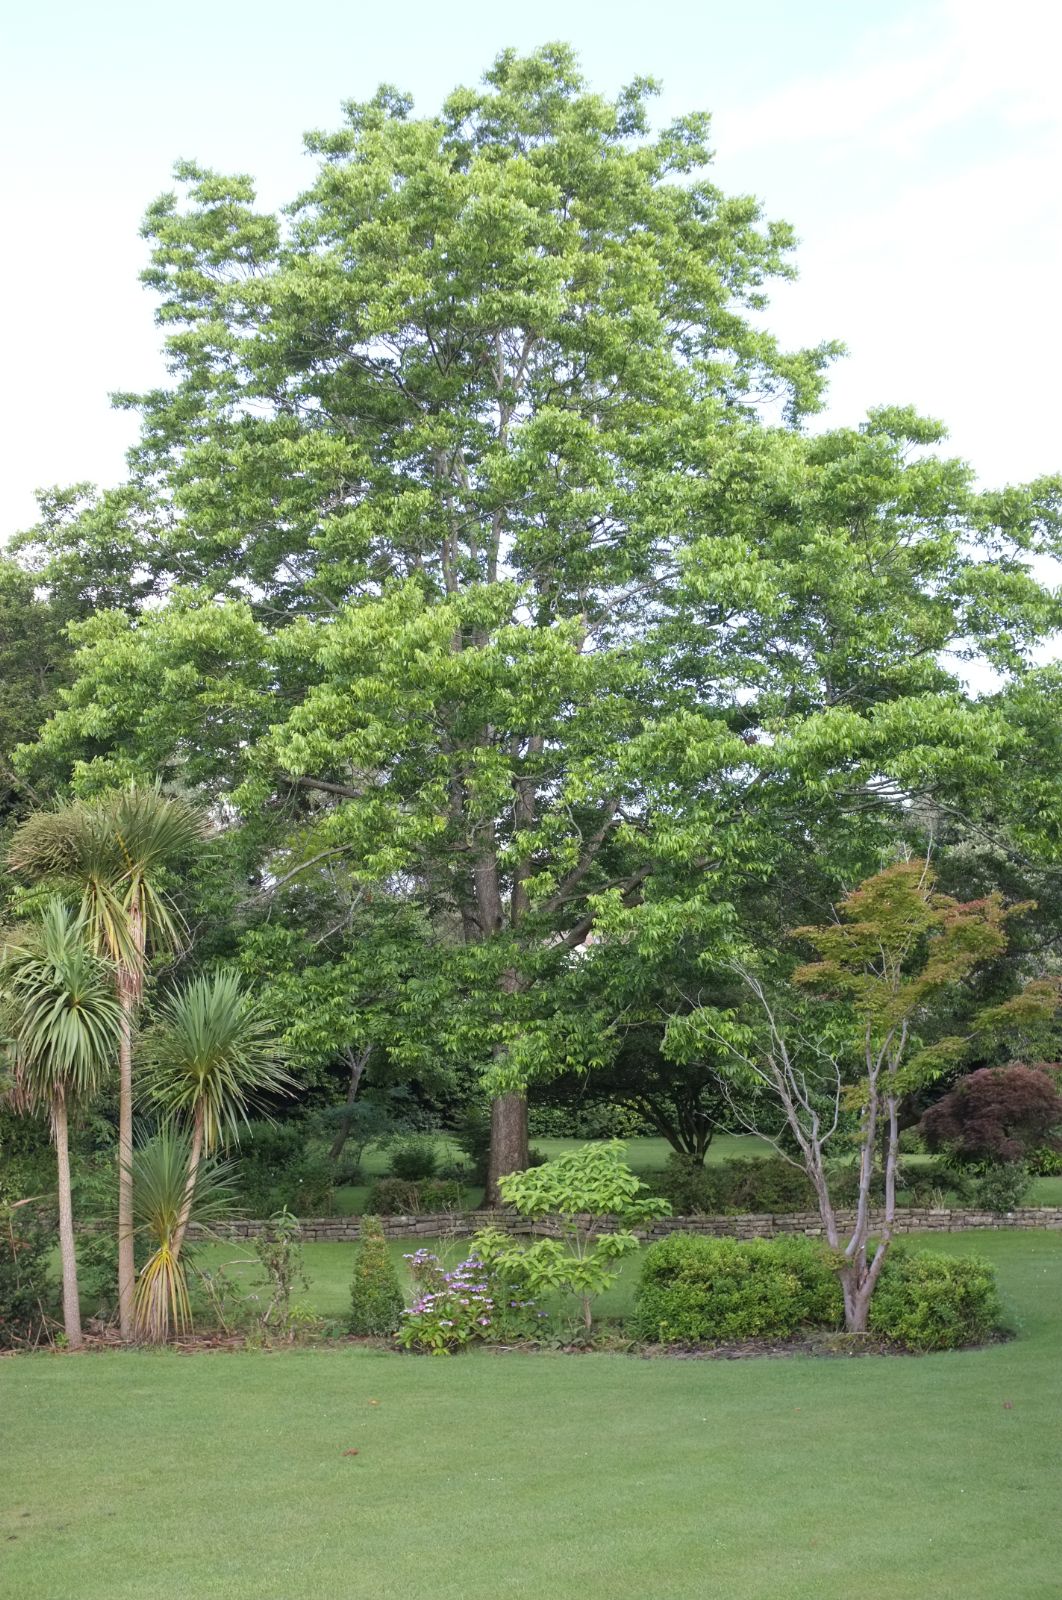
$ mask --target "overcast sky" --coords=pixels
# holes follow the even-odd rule
[[[790,344],[842,338],[851,352],[834,374],[829,421],[856,422],[869,404],[910,403],[948,422],[953,446],[991,484],[1062,469],[1060,410],[1062,239],[1062,97],[1058,94],[1059,10],[1045,0],[894,0],[882,7],[841,0],[544,0],[516,9],[470,0],[394,3],[322,0],[307,8],[271,0],[188,0],[168,7],[141,0],[36,0],[0,22],[0,113],[5,247],[0,256],[4,316],[0,494],[0,539],[34,520],[34,488],[80,480],[117,482],[136,419],[109,409],[110,390],[146,388],[164,377],[151,299],[136,281],[144,256],[138,220],[180,156],[255,175],[267,205],[284,204],[308,177],[302,131],[338,124],[341,100],[366,97],[381,80],[410,90],[425,113],[456,83],[474,81],[499,49],[561,38],[575,43],[593,86],[606,93],[642,72],[662,79],[661,119],[691,108],[713,111],[717,179],[726,189],[758,194],[770,214],[794,222],[801,239],[799,284],[776,290],[770,325]]]

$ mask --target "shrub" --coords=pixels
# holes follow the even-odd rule
[[[304,1122],[295,1118],[279,1123],[257,1120],[250,1123],[241,1137],[236,1175],[238,1196],[241,1207],[251,1216],[268,1217],[285,1210],[302,1217],[326,1214],[330,1206],[334,1172],[324,1149],[315,1147]]]
[[[416,1183],[433,1178],[438,1168],[438,1154],[435,1140],[429,1135],[411,1135],[394,1145],[391,1156],[390,1169],[392,1177],[409,1182]]]
[[[486,1338],[491,1330],[494,1305],[482,1262],[473,1255],[450,1272],[443,1272],[436,1259],[421,1265],[421,1277],[428,1280],[411,1307],[402,1312],[397,1337],[403,1348],[418,1350],[435,1355],[446,1355],[472,1341]]]
[[[586,1330],[592,1327],[592,1298],[615,1281],[614,1261],[640,1248],[630,1227],[668,1213],[668,1202],[653,1196],[624,1163],[622,1142],[614,1142],[588,1144],[533,1169],[506,1174],[498,1183],[505,1201],[528,1218],[554,1217],[559,1225],[560,1238],[541,1238],[533,1243],[516,1242],[494,1232],[491,1241],[498,1246],[499,1269],[513,1273],[536,1295],[551,1289],[579,1295]],[[600,1231],[605,1218],[627,1224],[626,1230]]]
[[[455,1142],[468,1159],[472,1170],[472,1181],[479,1185],[486,1185],[488,1175],[491,1134],[491,1119],[489,1107],[477,1101],[466,1107],[461,1119],[454,1130]]]
[[[992,1268],[988,1263],[972,1257],[957,1256],[925,1250],[911,1251],[893,1245],[870,1303],[868,1323],[870,1333],[913,1350],[926,1351],[951,1349],[985,1341],[999,1329],[1002,1314]]]
[[[974,1203],[986,1210],[1001,1214],[1011,1211],[1021,1205],[1029,1189],[1032,1177],[1027,1163],[1014,1161],[988,1166],[973,1180],[972,1195]]]
[[[735,1158],[714,1166],[705,1166],[673,1153],[664,1172],[654,1183],[670,1204],[674,1213],[681,1215],[707,1215],[733,1213],[780,1213],[813,1209],[815,1205],[814,1191],[804,1172],[779,1156]]]
[[[37,1339],[45,1332],[53,1298],[53,1287],[49,1275],[49,1263],[55,1240],[53,1221],[41,1215],[30,1205],[0,1205],[0,1347],[8,1347]]]
[[[395,1178],[384,1178],[376,1181],[371,1188],[367,1201],[367,1210],[378,1215],[414,1215],[418,1213],[439,1213],[461,1209],[464,1203],[464,1193],[460,1182],[448,1179],[435,1179],[422,1183],[415,1183]]]
[[[653,1136],[657,1129],[634,1107],[614,1102],[602,1102],[588,1105],[540,1106],[532,1105],[529,1110],[529,1132],[535,1138],[568,1138],[588,1140]]]
[[[1042,1177],[1062,1175],[1062,1151],[1046,1146],[1041,1146],[1031,1151],[1028,1161],[1029,1170],[1033,1175]]]
[[[663,1343],[708,1343],[757,1338],[786,1338],[802,1326],[836,1327],[844,1316],[840,1286],[828,1252],[810,1240],[794,1236],[773,1240],[739,1241],[673,1233],[646,1249],[633,1322],[638,1338]]]
[[[398,1327],[403,1301],[396,1271],[378,1217],[370,1215],[362,1218],[359,1231],[359,1241],[355,1246],[351,1296],[350,1333],[363,1336],[383,1336],[393,1333]]]
[[[958,1080],[950,1092],[926,1112],[922,1124],[930,1149],[947,1151],[955,1161],[970,1163],[1022,1161],[1031,1150],[1058,1143],[1054,1136],[1062,1122],[1062,1096],[1050,1071],[1013,1062],[1005,1067],[980,1069]]]
[[[471,1338],[511,1341],[536,1337],[545,1314],[529,1296],[525,1283],[512,1281],[513,1275],[505,1271],[495,1251],[494,1260],[487,1260],[476,1239],[470,1257],[449,1274],[438,1256],[423,1247],[405,1257],[415,1292],[414,1305],[404,1313],[399,1338],[404,1347],[443,1353],[468,1342]],[[492,1229],[479,1237],[491,1237],[507,1247],[508,1237]]]

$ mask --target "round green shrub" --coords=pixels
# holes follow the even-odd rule
[[[377,1216],[364,1216],[361,1221],[358,1242],[355,1246],[351,1295],[350,1332],[356,1335],[383,1337],[398,1329],[403,1300],[396,1271]]]
[[[715,1343],[757,1338],[786,1338],[803,1326],[834,1327],[841,1321],[842,1305],[839,1283],[826,1252],[813,1241],[797,1236],[751,1242],[672,1233],[646,1250],[635,1309],[634,1330],[637,1338],[660,1343]]]
[[[869,1306],[868,1330],[881,1338],[918,1351],[946,1350],[984,1342],[1000,1328],[1002,1313],[992,1267],[981,1259],[924,1250],[911,1251],[895,1245],[888,1256]]]
[[[434,1177],[438,1167],[438,1154],[435,1141],[428,1135],[410,1135],[393,1146],[389,1168],[393,1177],[408,1182],[417,1183]]]

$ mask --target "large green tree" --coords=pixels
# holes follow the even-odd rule
[[[135,617],[124,603],[80,626],[77,680],[28,763],[64,763],[82,787],[157,770],[210,792],[243,827],[248,871],[263,891],[295,870],[321,874],[339,860],[362,888],[414,905],[445,952],[435,1031],[440,1052],[479,1065],[494,1095],[491,1186],[526,1159],[525,1083],[537,1074],[597,1063],[611,1048],[572,975],[589,938],[656,952],[675,938],[724,939],[743,885],[784,881],[787,853],[878,846],[870,824],[928,794],[958,808],[996,785],[1015,734],[1012,707],[964,693],[960,658],[975,652],[1015,679],[1060,612],[1029,563],[1056,542],[1058,483],[980,494],[967,469],[934,453],[943,430],[903,409],[875,412],[861,428],[806,435],[832,349],[785,354],[759,322],[767,281],[790,273],[791,232],[710,183],[705,115],[650,130],[648,79],[609,100],[588,91],[566,46],[501,55],[479,89],[457,89],[437,115],[419,118],[394,89],[347,108],[343,128],[308,140],[320,163],[312,185],[281,218],[256,210],[252,181],[185,164],[145,222],[173,377],[170,387],[134,400],[145,420],[128,491],[65,521],[53,548],[88,560],[107,515],[136,525],[158,603]],[[1043,813],[1057,816],[1057,789],[1048,782]]]

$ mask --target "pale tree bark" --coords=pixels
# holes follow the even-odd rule
[[[83,1343],[81,1323],[72,1206],[67,1107],[64,1093],[59,1090],[52,1102],[52,1123],[57,1159],[59,1228],[64,1326],[68,1346],[72,1349],[79,1349]]]
[[[136,1010],[142,993],[145,946],[145,931],[139,896],[134,896],[130,906],[129,934],[134,960],[118,967],[118,996],[122,1014],[119,1050],[118,1296],[120,1333],[123,1340],[130,1341],[135,1337],[135,1257],[132,1160],[133,1152],[133,1113],[132,1058]]]
[[[172,1244],[172,1256],[175,1263],[179,1257],[189,1222],[204,1145],[205,1109],[201,1102],[195,1106],[192,1137],[189,1154],[188,1171],[183,1202]]]
[[[846,1332],[865,1333],[871,1300],[889,1251],[894,1233],[899,1128],[896,1080],[907,1042],[908,1025],[905,1021],[890,1030],[883,1041],[875,1040],[868,1026],[864,1042],[865,1059],[864,1100],[859,1129],[859,1180],[854,1220],[844,1240],[830,1192],[827,1168],[827,1145],[839,1129],[846,1090],[838,1062],[820,1052],[813,1053],[814,1066],[806,1071],[792,1055],[772,1005],[757,977],[741,967],[736,969],[753,994],[767,1022],[769,1043],[761,1060],[730,1047],[749,1071],[771,1092],[801,1153],[798,1162],[738,1109],[739,1120],[752,1132],[774,1144],[779,1154],[804,1170],[813,1185],[823,1230],[832,1250],[842,1252],[843,1262],[838,1271],[844,1306]],[[879,1121],[886,1120],[884,1212],[878,1245],[872,1258],[869,1252],[872,1186],[879,1143]],[[829,1108],[825,1118],[820,1108],[825,1103]]]

